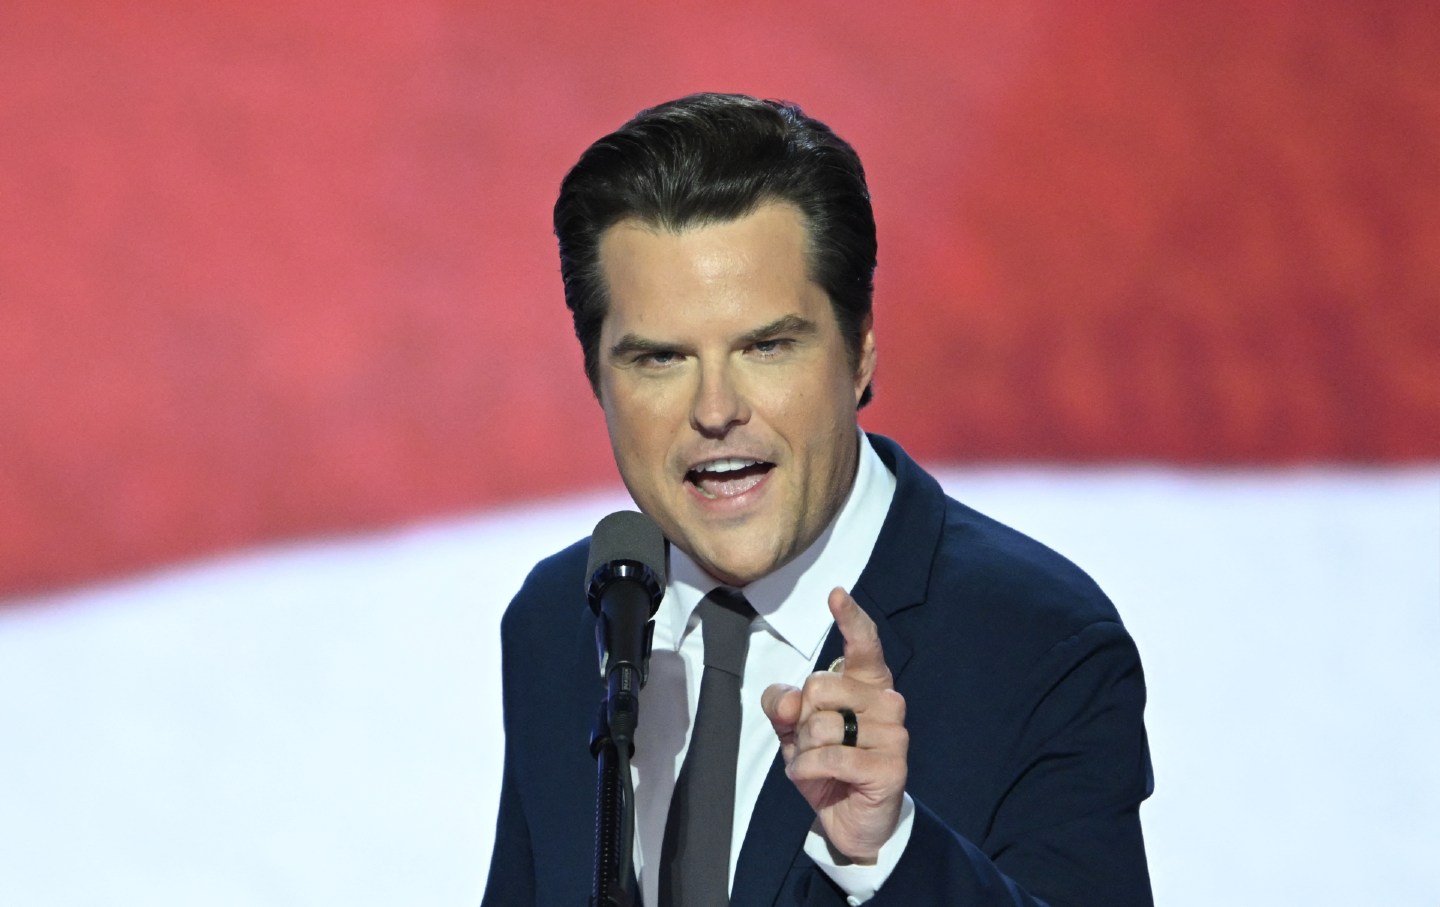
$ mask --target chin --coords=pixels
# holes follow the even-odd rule
[[[738,553],[707,558],[701,563],[712,576],[728,585],[741,587],[767,575],[780,567],[782,562],[776,560],[769,554],[750,553],[746,554]]]

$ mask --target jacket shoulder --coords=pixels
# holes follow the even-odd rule
[[[897,478],[896,495],[864,578],[899,608],[926,601],[943,607],[932,610],[931,619],[979,623],[976,629],[1001,630],[1012,624],[1022,624],[1029,639],[1061,639],[1092,623],[1119,620],[1108,598],[1082,569],[1044,544],[948,496],[937,481],[891,440],[871,435],[877,451]]]
[[[932,591],[944,598],[951,590],[985,594],[965,596],[970,602],[985,602],[1002,616],[1008,612],[1032,625],[1049,625],[1061,636],[1100,621],[1120,622],[1118,613],[1108,597],[1084,570],[1050,547],[947,496],[943,530],[932,569]]]
[[[588,558],[589,538],[585,538],[537,562],[506,609],[501,621],[502,637],[533,630],[544,632],[548,627],[553,631],[557,619],[574,613],[576,608],[584,605],[585,571]]]

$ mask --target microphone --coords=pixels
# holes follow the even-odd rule
[[[647,680],[653,630],[652,618],[663,596],[666,582],[667,544],[658,526],[649,517],[634,511],[618,511],[603,518],[595,528],[590,543],[586,585],[587,601],[596,615],[596,639],[600,676],[607,683],[608,695],[607,715],[612,739],[629,743],[638,723],[638,693]]]

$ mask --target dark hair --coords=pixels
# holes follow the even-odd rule
[[[645,110],[619,129],[592,144],[563,180],[553,213],[566,299],[584,355],[584,368],[593,388],[598,388],[599,338],[608,299],[599,264],[599,244],[604,231],[622,220],[635,218],[649,225],[673,231],[744,217],[766,202],[781,201],[797,207],[807,227],[811,278],[828,294],[854,368],[858,366],[865,321],[871,312],[876,251],[875,223],[861,161],[853,149],[824,124],[807,116],[794,104],[735,95],[706,93],[688,96]],[[859,405],[868,403],[873,393],[866,387]]]

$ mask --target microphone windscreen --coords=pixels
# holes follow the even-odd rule
[[[617,511],[600,520],[591,536],[586,577],[587,587],[599,569],[609,564],[621,561],[635,562],[650,569],[663,590],[666,582],[666,562],[665,539],[657,524],[646,515],[633,511]]]

